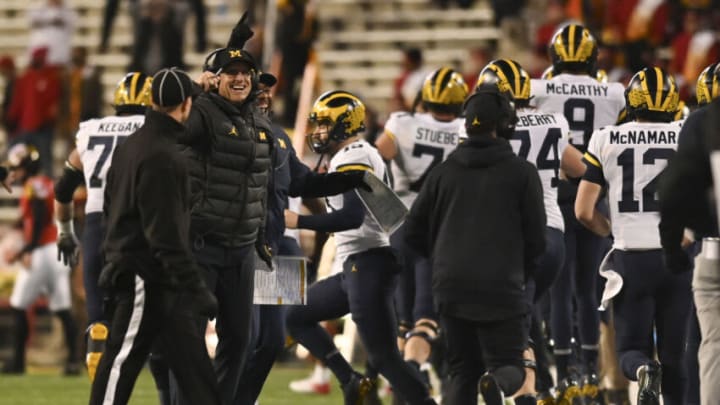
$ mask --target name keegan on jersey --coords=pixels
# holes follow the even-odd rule
[[[607,97],[608,89],[606,86],[600,85],[586,84],[558,83],[548,82],[546,85],[546,92],[549,94],[572,95]]]
[[[97,130],[99,132],[111,133],[126,132],[134,132],[140,128],[144,124],[141,122],[110,122],[100,124]]]
[[[539,126],[557,124],[557,122],[554,115],[550,114],[533,114],[529,115],[522,115],[518,116],[518,120],[517,127]]]
[[[449,144],[457,144],[459,133],[455,132],[437,131],[427,128],[418,127],[417,129],[416,140],[421,140],[428,141],[436,143]]]
[[[649,143],[672,144],[676,144],[677,135],[675,131],[658,131],[654,130],[652,131],[648,130],[648,131],[641,130],[639,131],[628,131],[626,134],[619,131],[610,131],[610,144],[638,144]]]

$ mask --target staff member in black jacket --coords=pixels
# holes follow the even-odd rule
[[[544,252],[546,221],[541,183],[536,170],[531,164],[516,156],[507,140],[513,133],[516,119],[513,103],[494,86],[481,88],[465,102],[466,128],[469,138],[441,164],[430,173],[406,220],[406,241],[411,248],[430,255],[433,273],[432,284],[435,301],[447,339],[450,382],[447,397],[448,404],[475,404],[477,399],[478,381],[486,405],[502,405],[504,394],[512,395],[521,387],[524,378],[523,353],[528,341],[527,320],[530,304],[525,297],[524,288],[535,259]],[[485,366],[489,372],[482,376]]]
[[[193,404],[221,404],[216,379],[204,342],[204,328],[197,324],[197,316],[212,316],[217,309],[217,302],[205,286],[200,269],[192,259],[189,244],[190,194],[186,161],[176,149],[177,138],[186,130],[183,124],[189,116],[194,91],[191,79],[182,70],[164,69],[155,75],[152,87],[153,109],[148,111],[144,125],[116,149],[107,178],[103,211],[107,227],[104,249],[107,264],[100,275],[100,283],[113,297],[110,332],[106,352],[99,364],[90,399],[90,405],[126,404],[136,379],[153,345],[161,349],[183,392]]]

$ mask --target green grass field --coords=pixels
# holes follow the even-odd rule
[[[58,370],[43,370],[31,369],[27,375],[21,376],[12,376],[0,375],[0,405],[79,405],[88,403],[90,384],[85,375],[77,377],[61,377]],[[293,368],[285,366],[273,368],[259,401],[261,405],[302,405],[306,404],[321,405],[334,405],[342,403],[342,397],[336,381],[332,382],[330,395],[302,395],[293,393],[287,388],[290,381],[296,379],[303,378],[309,374],[309,368]],[[143,371],[138,380],[129,404],[134,405],[158,405],[157,396],[152,378],[148,371]]]

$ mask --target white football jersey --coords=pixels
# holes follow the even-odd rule
[[[371,170],[373,174],[387,184],[389,184],[388,174],[385,163],[377,150],[364,140],[359,140],[344,147],[333,156],[330,162],[329,172],[335,172],[349,170]],[[336,253],[342,263],[348,255],[383,246],[389,246],[389,237],[374,220],[366,208],[364,223],[358,228],[335,233]],[[326,197],[328,213],[339,210],[343,208],[343,194]]]
[[[560,163],[562,155],[568,145],[569,126],[563,115],[558,113],[545,113],[532,109],[519,109],[517,112],[518,120],[514,134],[510,142],[516,154],[536,166],[543,186],[544,200],[547,222],[547,226],[564,231],[564,221],[557,200],[557,190],[559,178]]]
[[[609,126],[594,132],[584,158],[588,165],[588,171],[600,169],[605,181],[608,185],[608,197],[614,241],[613,247],[621,250],[642,249],[657,249],[661,248],[658,226],[660,218],[656,189],[659,175],[666,167],[670,158],[675,154],[681,122],[661,123],[639,122],[632,121],[618,126]]]
[[[137,130],[144,124],[145,115],[133,115],[131,116],[111,116],[100,119],[93,119],[81,122],[76,137],[76,147],[83,165],[83,169],[87,190],[87,199],[85,213],[102,212],[106,174],[109,168],[114,150],[128,136]]]
[[[405,205],[409,208],[415,200],[424,180],[433,167],[444,161],[447,156],[456,148],[459,142],[460,131],[464,124],[464,119],[458,118],[449,122],[443,122],[435,120],[430,113],[420,113],[412,114],[404,112],[397,112],[390,115],[385,125],[385,132],[390,134],[396,146],[397,154],[393,162],[394,189]]]
[[[568,122],[570,130],[570,143],[582,152],[586,150],[589,139],[593,131],[604,126],[615,124],[619,114],[625,104],[624,95],[625,88],[619,83],[602,83],[590,76],[584,75],[560,74],[549,80],[535,79],[531,80],[531,103],[542,112],[563,114]]]

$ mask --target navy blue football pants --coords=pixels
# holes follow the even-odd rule
[[[290,309],[287,318],[287,327],[290,334],[316,357],[324,362],[342,383],[349,381],[353,371],[349,363],[341,356],[328,333],[317,322],[338,318],[350,312],[372,366],[389,380],[394,389],[410,404],[421,404],[428,400],[429,395],[418,372],[403,361],[396,344],[396,322],[393,298],[399,268],[395,254],[390,247],[381,247],[350,255],[343,264],[343,272],[316,282],[307,291],[307,306],[295,306]]]
[[[88,315],[88,324],[106,320],[103,310],[103,304],[105,297],[105,293],[98,285],[98,281],[103,265],[101,246],[105,233],[102,223],[102,212],[94,212],[86,215],[82,239],[83,271],[83,282],[86,294],[86,307]]]
[[[535,349],[535,358],[537,366],[536,375],[536,387],[539,392],[548,391],[554,384],[549,369],[549,362],[545,354],[545,338],[541,329],[542,317],[540,313],[539,301],[549,290],[563,266],[565,258],[565,249],[563,232],[556,228],[546,227],[546,249],[536,262],[536,267],[533,271],[526,287],[528,300],[533,303],[530,322],[529,335],[533,342]]]
[[[581,344],[583,365],[587,374],[595,372],[598,349],[599,329],[598,299],[596,289],[599,265],[608,240],[595,235],[578,222],[575,217],[573,204],[560,204],[565,223],[565,262],[551,289],[551,332],[555,345],[554,349],[558,365],[558,381],[568,376],[567,361],[571,353],[570,343],[574,328],[573,317],[573,305],[577,307],[578,335],[577,338]]]
[[[432,292],[432,267],[429,259],[418,255],[407,246],[404,241],[404,224],[390,237],[391,246],[400,254],[400,263],[403,269],[399,274],[398,281],[398,287],[395,293],[395,300],[399,322],[411,329],[416,321],[423,318],[437,321],[437,316],[434,306]]]
[[[687,321],[691,305],[691,272],[676,274],[670,273],[664,268],[661,249],[642,251],[613,251],[613,261],[615,269],[623,279],[623,286],[618,296],[613,299],[613,311],[616,333],[616,345],[621,368],[625,376],[631,380],[637,380],[637,371],[639,367],[650,362],[656,350],[662,369],[662,389],[664,405],[679,405],[684,403],[683,399],[685,380],[683,358]]]

